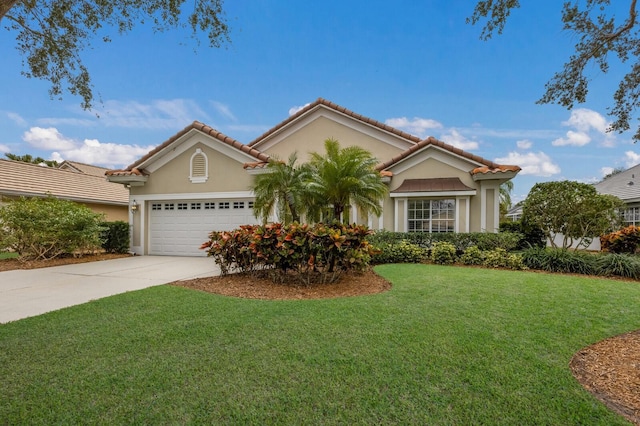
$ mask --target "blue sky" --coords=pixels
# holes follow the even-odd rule
[[[593,183],[614,167],[629,167],[640,162],[640,147],[631,142],[631,134],[606,134],[606,110],[624,68],[615,62],[609,74],[602,76],[594,66],[588,102],[569,111],[556,105],[535,105],[535,101],[543,94],[545,84],[572,53],[575,36],[562,30],[560,2],[547,0],[526,3],[512,15],[503,35],[486,42],[479,40],[481,27],[464,23],[473,10],[474,1],[453,0],[397,1],[392,3],[373,0],[306,2],[282,0],[257,0],[250,2],[228,1],[225,5],[232,43],[220,49],[207,48],[205,39],[196,51],[185,30],[154,34],[150,26],[141,26],[121,37],[112,31],[113,43],[94,42],[94,49],[82,54],[100,98],[93,111],[82,111],[79,99],[65,94],[62,100],[49,100],[47,82],[21,77],[22,63],[11,34],[6,31],[0,41],[3,58],[0,74],[3,89],[0,96],[0,152],[28,153],[59,160],[66,159],[117,168],[126,166],[197,119],[242,142],[248,142],[286,118],[299,107],[322,97],[356,112],[422,137],[433,136],[490,160],[523,167],[514,182],[513,200],[523,199],[536,182],[567,179]],[[618,3],[620,18],[629,5]]]

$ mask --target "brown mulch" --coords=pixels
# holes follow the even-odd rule
[[[623,416],[636,425],[640,425],[640,330],[609,338],[583,349],[576,353],[570,363],[570,367],[575,378],[590,392],[612,410]]]
[[[129,254],[100,253],[100,254],[85,255],[80,257],[64,257],[48,260],[43,260],[23,261],[16,259],[4,259],[0,260],[0,272],[12,270],[25,269],[34,269],[71,264],[91,262],[118,258],[129,257]]]
[[[317,299],[346,297],[380,293],[388,290],[392,287],[389,282],[372,271],[361,273],[352,273],[341,276],[337,283],[306,285],[297,282],[289,282],[281,284],[273,283],[269,278],[256,278],[241,274],[232,274],[222,277],[202,278],[172,283],[175,285],[216,294],[235,297],[255,299],[278,300],[290,300]]]
[[[612,410],[620,414],[636,425],[640,426],[640,330],[607,339],[585,348],[576,353],[569,364],[573,374],[586,390],[590,392]],[[293,283],[275,284],[269,280],[252,278],[237,274],[220,277],[203,278],[172,283],[174,285],[227,296],[245,298],[275,300],[297,300],[347,297],[380,293],[391,289],[390,283],[372,271],[368,271],[364,273],[344,275],[337,283],[331,284],[307,286]],[[76,258],[71,257],[46,261],[20,262],[15,259],[0,260],[0,272],[15,269],[29,269],[110,259],[129,256],[113,254],[100,254]]]

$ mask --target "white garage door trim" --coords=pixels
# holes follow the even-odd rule
[[[253,199],[211,198],[199,199],[149,200],[147,204],[149,211],[148,235],[149,247],[148,254],[153,255],[205,256],[206,252],[199,249],[200,245],[207,240],[208,234],[213,231],[231,230],[245,224],[257,223],[253,213]]]

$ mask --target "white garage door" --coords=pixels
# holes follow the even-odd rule
[[[235,229],[241,225],[257,223],[253,213],[253,201],[247,200],[176,200],[172,201],[153,201],[149,203],[150,213],[150,222],[149,226],[150,238],[149,255],[205,256],[206,252],[198,249],[202,243],[207,241],[209,232]]]

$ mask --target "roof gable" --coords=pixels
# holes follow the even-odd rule
[[[238,159],[240,163],[255,160],[265,162],[269,160],[269,156],[234,139],[225,135],[217,130],[198,121],[194,121],[192,124],[186,127],[155,148],[144,156],[123,170],[110,170],[106,172],[107,176],[129,176],[144,175],[147,168],[156,169],[170,160],[172,156],[168,154],[175,150],[182,143],[189,140],[192,135],[199,133],[204,134],[212,140],[220,143],[223,151],[232,156],[236,154],[241,155]]]
[[[308,105],[270,129],[260,136],[249,143],[248,146],[257,148],[264,150],[266,146],[274,143],[278,135],[285,133],[292,128],[300,127],[299,123],[303,123],[313,119],[319,115],[328,114],[334,119],[342,117],[341,123],[346,123],[349,121],[360,124],[362,129],[366,128],[375,129],[383,134],[389,135],[388,141],[395,140],[404,145],[405,148],[420,141],[420,138],[373,119],[369,118],[322,98],[318,98],[316,101]]]
[[[501,165],[455,147],[432,137],[429,137],[412,146],[408,149],[391,159],[376,166],[377,170],[395,171],[396,173],[411,167],[417,163],[422,161],[427,157],[435,156],[428,151],[433,150],[451,157],[452,157],[451,163],[456,163],[455,167],[462,169],[461,162],[469,165],[468,171],[473,175],[483,175],[501,173],[511,173],[515,174],[521,170],[519,166],[511,165]]]

